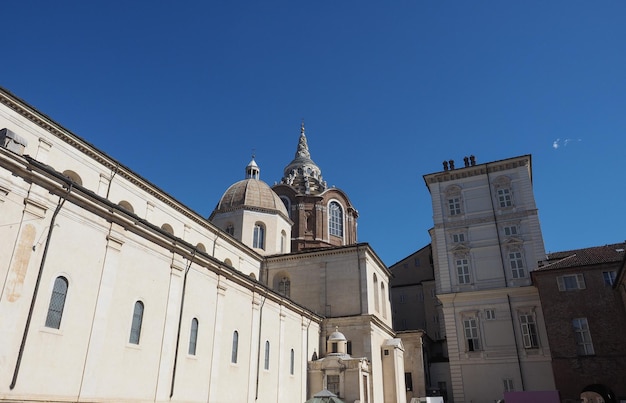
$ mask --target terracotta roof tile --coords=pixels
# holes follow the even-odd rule
[[[558,252],[550,253],[547,256],[547,260],[543,262],[543,265],[537,269],[541,271],[599,264],[606,263],[620,262],[625,256],[626,243],[618,243],[614,244],[587,248]]]

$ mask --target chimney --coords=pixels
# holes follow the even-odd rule
[[[448,163],[447,161],[443,161],[443,167],[444,171],[448,171]]]
[[[449,164],[450,170],[454,170],[455,169],[454,164],[454,160],[449,160]]]
[[[470,162],[471,166],[475,166],[476,164],[475,157],[474,155],[470,155]]]

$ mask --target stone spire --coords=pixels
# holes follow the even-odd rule
[[[295,158],[303,158],[310,159],[310,154],[305,133],[305,128],[304,121],[302,121],[299,142],[297,148],[296,155],[295,153]]]
[[[326,182],[322,179],[321,170],[311,158],[305,133],[304,120],[301,125],[300,135],[294,160],[291,161],[284,170],[284,175],[280,183],[286,184],[295,189],[298,194],[318,194],[322,192],[326,189]]]

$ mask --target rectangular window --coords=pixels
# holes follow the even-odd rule
[[[453,234],[452,237],[454,243],[458,243],[465,242],[465,234],[463,233],[459,233],[457,234]]]
[[[502,188],[497,190],[499,204],[501,208],[511,207],[512,205],[512,201],[510,189],[506,188]]]
[[[478,332],[478,322],[476,318],[472,317],[470,318],[465,318],[463,321],[465,338],[466,342],[467,351],[480,351],[480,346]]]
[[[514,387],[513,379],[503,379],[503,386],[504,392],[510,392],[515,390]]]
[[[352,355],[352,341],[347,341],[346,349],[346,353],[349,355]]]
[[[415,258],[414,261],[415,268],[416,267],[420,267],[420,260],[419,258]]]
[[[459,284],[470,284],[471,279],[470,281],[469,260],[466,258],[460,258],[456,260],[456,265],[458,281]]]
[[[327,378],[327,390],[333,393],[338,396],[340,396],[340,376],[338,375],[327,375],[326,380]]]
[[[575,334],[577,345],[577,353],[580,355],[593,355],[595,354],[588,324],[587,318],[577,318],[573,320],[573,326]]]
[[[405,303],[405,298],[406,298],[404,294],[400,294],[399,298],[399,302],[401,303]]]
[[[518,235],[517,226],[505,226],[504,228],[504,232],[505,236],[511,236]]]
[[[586,288],[583,274],[574,274],[572,275],[565,275],[557,277],[558,287],[559,291],[567,291],[584,289]]]
[[[495,320],[495,309],[486,309],[485,312],[485,316],[486,320]]]
[[[519,318],[521,327],[522,337],[524,348],[537,348],[539,345],[538,340],[537,329],[534,317],[532,314],[520,314]]]
[[[452,216],[456,215],[460,215],[461,213],[461,205],[460,198],[456,197],[458,198],[452,198],[448,199],[449,216],[450,215]]]
[[[412,373],[408,372],[405,372],[405,381],[406,391],[411,391],[413,390],[412,377]]]
[[[605,285],[611,286],[614,285],[616,278],[616,271],[605,271],[607,272],[603,272],[603,277]]]
[[[525,278],[525,273],[524,266],[521,252],[510,252],[508,255],[512,273],[512,277],[515,279],[520,278]]]

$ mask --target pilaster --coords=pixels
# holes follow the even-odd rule
[[[83,375],[80,397],[89,399],[100,395],[99,391],[107,386],[100,384],[98,373],[99,363],[103,360],[103,356],[106,352],[107,333],[109,318],[112,317],[111,310],[116,283],[117,274],[120,266],[120,258],[124,242],[124,229],[119,225],[112,223],[108,234],[100,277],[101,279],[96,298],[94,317],[91,326],[90,336]]]
[[[256,386],[256,379],[258,371],[258,366],[256,365],[259,352],[259,346],[260,318],[260,311],[264,303],[264,298],[255,292],[252,297],[252,307],[251,305],[252,312],[250,334],[251,334],[250,351],[250,357],[253,357],[253,364],[249,366],[248,383],[248,402],[255,402]]]
[[[164,325],[163,340],[161,347],[161,356],[157,382],[156,401],[164,401],[169,399],[171,388],[171,382],[173,371],[173,367],[178,327],[178,323],[181,313],[180,311],[184,273],[185,268],[178,255],[174,255],[172,263],[170,266],[170,280]]]
[[[209,390],[208,403],[220,403],[219,383],[220,375],[219,367],[221,363],[225,358],[221,358],[224,354],[220,346],[225,344],[222,338],[230,336],[223,333],[223,322],[225,298],[227,288],[225,284],[225,280],[221,276],[218,278],[215,309],[216,309],[215,317],[212,352],[213,351],[211,362],[211,372],[209,375]]]

